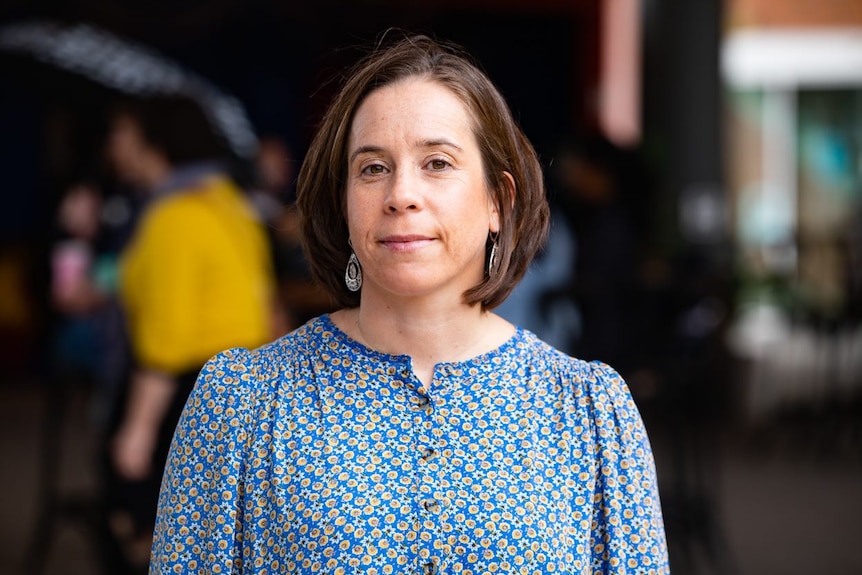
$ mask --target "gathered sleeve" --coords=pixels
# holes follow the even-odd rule
[[[653,455],[643,422],[628,388],[619,374],[607,365],[594,361],[590,365],[587,379],[592,415],[597,473],[593,498],[593,514],[591,534],[592,568],[594,573],[667,574],[669,570],[667,548]]]
[[[254,372],[251,352],[243,348],[223,352],[210,360],[201,371],[178,424],[167,460],[159,498],[149,574],[188,573],[234,574],[242,572],[244,461],[254,415]]]

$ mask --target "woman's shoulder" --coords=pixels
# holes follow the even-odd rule
[[[306,323],[284,335],[270,342],[250,351],[250,358],[257,363],[259,369],[268,370],[294,365],[298,362],[302,364],[307,363],[310,357],[318,355],[334,338],[326,315],[310,319]]]
[[[320,318],[314,318],[302,326],[272,341],[254,349],[242,348],[235,348],[224,350],[209,360],[201,372],[201,378],[213,378],[224,384],[238,385],[260,389],[267,387],[267,383],[280,379],[286,375],[291,376],[305,367],[312,365],[310,359],[324,343],[326,337],[325,322]]]
[[[531,331],[519,327],[518,348],[525,359],[537,367],[553,372],[559,378],[579,380],[585,377],[590,371],[590,363],[581,359],[574,357],[544,341]]]
[[[570,421],[587,422],[600,443],[617,440],[629,443],[633,441],[641,448],[648,447],[648,441],[639,410],[623,377],[617,370],[606,363],[596,360],[588,361],[573,357],[535,338],[532,344],[534,366],[542,370],[547,396],[556,398],[563,409],[572,410],[575,415]]]
[[[522,341],[526,351],[533,362],[539,363],[544,370],[554,374],[555,378],[575,395],[587,395],[594,398],[605,397],[626,401],[631,397],[625,382],[617,370],[602,361],[580,359],[554,347],[540,339],[529,331],[523,330],[524,335]]]

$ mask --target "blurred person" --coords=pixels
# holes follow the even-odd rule
[[[82,181],[71,186],[64,192],[58,206],[56,226],[58,235],[51,248],[50,261],[51,272],[50,297],[53,310],[57,312],[53,330],[52,362],[54,375],[68,378],[82,376],[87,379],[94,379],[99,361],[99,343],[96,313],[106,300],[106,294],[96,279],[96,254],[98,238],[100,233],[101,191],[97,185]]]
[[[648,213],[642,208],[648,191],[642,182],[627,150],[621,149],[600,134],[587,134],[564,144],[557,158],[557,175],[560,193],[555,197],[555,212],[569,224],[577,246],[572,282],[568,289],[580,313],[581,327],[570,347],[575,355],[586,358],[599,358],[613,365],[625,373],[635,346],[632,322],[635,318],[641,256],[641,251],[645,244],[642,226]]]
[[[109,525],[120,547],[111,559],[111,572],[139,572],[147,568],[159,484],[171,435],[198,371],[208,358],[225,347],[259,345],[275,336],[274,283],[266,237],[248,199],[228,175],[223,148],[211,131],[206,118],[195,102],[181,99],[156,98],[147,100],[129,100],[119,105],[111,119],[106,145],[107,156],[119,179],[146,191],[151,197],[123,254],[120,263],[119,294],[128,327],[133,366],[125,392],[118,405],[108,450],[110,462],[107,475]]]
[[[87,182],[81,182],[70,186],[61,199],[57,212],[57,224],[59,236],[52,249],[52,272],[51,297],[56,307],[63,312],[73,313],[89,311],[100,304],[101,298],[97,287],[91,282],[96,245],[100,231],[100,218],[102,201],[101,192],[97,185]]]
[[[123,192],[105,192],[101,184],[94,180],[83,180],[72,185],[64,192],[57,209],[57,238],[51,249],[51,299],[55,308],[60,312],[70,314],[95,312],[109,303],[117,288],[117,256],[127,241],[134,223],[138,202],[126,197]]]
[[[304,246],[315,278],[343,306],[258,349],[236,348],[219,353],[204,366],[176,430],[163,481],[150,572],[291,573],[376,571],[382,573],[519,572],[667,573],[667,553],[652,453],[643,424],[623,380],[609,365],[572,358],[490,311],[506,299],[546,237],[548,212],[541,167],[534,150],[491,81],[457,48],[413,35],[373,51],[350,72],[324,118],[299,173],[297,192]]]
[[[125,230],[132,218],[131,213],[118,214],[116,208],[117,196],[104,193],[101,185],[93,181],[84,180],[69,187],[62,197],[57,211],[58,237],[51,250],[51,305],[58,313],[57,339],[54,359],[61,376],[69,369],[81,368],[97,385],[94,401],[94,415],[99,425],[105,424],[107,405],[114,394],[125,365],[127,352],[116,300],[117,284],[117,256],[127,234]]]
[[[44,571],[47,552],[52,544],[58,523],[69,521],[79,522],[88,529],[95,529],[98,544],[102,542],[103,522],[91,523],[91,519],[102,519],[99,513],[81,515],[76,509],[99,510],[99,505],[89,505],[89,495],[68,493],[62,473],[62,461],[69,444],[66,436],[69,401],[84,389],[88,402],[87,425],[97,438],[104,435],[118,391],[125,381],[128,357],[124,328],[116,297],[117,283],[117,245],[124,235],[123,230],[131,215],[118,213],[115,196],[106,192],[98,178],[85,177],[71,185],[62,192],[56,211],[56,235],[50,246],[50,353],[47,364],[40,448],[39,509],[30,546],[26,553],[26,562],[32,572]],[[100,493],[96,490],[93,503],[100,503]]]

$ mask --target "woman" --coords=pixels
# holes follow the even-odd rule
[[[653,462],[645,431],[625,385],[609,366],[572,359],[490,312],[512,289],[546,236],[548,213],[538,160],[495,87],[466,57],[425,37],[411,37],[367,57],[354,69],[328,111],[303,164],[297,186],[304,242],[314,275],[344,306],[340,311],[314,319],[296,331],[258,350],[233,349],[218,355],[204,367],[178,428],[163,484],[150,572],[311,573],[667,572],[667,558]]]

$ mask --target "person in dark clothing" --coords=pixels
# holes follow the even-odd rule
[[[574,282],[568,294],[575,300],[581,315],[582,327],[573,347],[574,354],[580,357],[601,359],[625,369],[631,344],[630,331],[625,327],[633,316],[637,287],[640,254],[639,249],[643,243],[645,212],[642,208],[645,197],[638,182],[639,174],[633,153],[616,146],[602,136],[593,135],[564,145],[557,159],[558,192],[554,200],[556,211],[568,222],[577,243]]]

